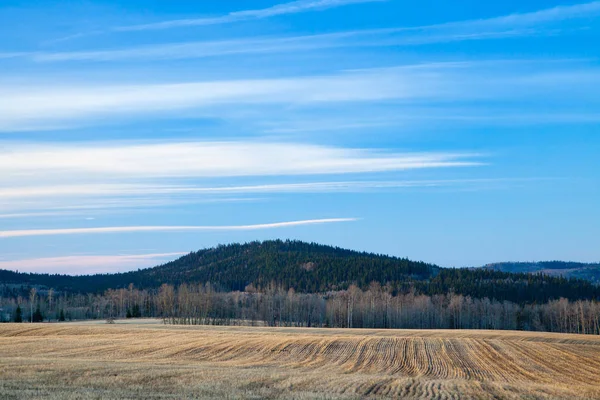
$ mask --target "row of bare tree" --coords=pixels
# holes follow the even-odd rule
[[[109,290],[102,295],[57,295],[50,291],[39,290],[27,298],[0,299],[0,309],[6,321],[19,304],[24,314],[23,320],[29,321],[34,309],[40,309],[46,320],[58,320],[61,312],[69,319],[91,319],[124,318],[135,307],[144,317],[161,318],[168,324],[238,324],[311,327],[456,329],[484,329],[527,330],[592,334],[600,334],[600,303],[595,301],[581,301],[571,302],[563,298],[543,304],[520,305],[506,301],[500,302],[486,298],[479,299],[453,294],[426,296],[413,292],[393,295],[390,289],[373,282],[366,291],[352,285],[348,290],[321,294],[297,293],[292,289],[286,291],[274,285],[259,291],[249,285],[244,292],[218,292],[209,284],[184,284],[176,288],[170,285],[163,285],[157,290],[139,290],[130,285],[128,289]]]

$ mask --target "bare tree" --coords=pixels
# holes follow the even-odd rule
[[[51,313],[52,313],[52,306],[54,291],[51,287],[48,291],[48,295],[47,293],[49,307],[48,312]]]
[[[33,305],[35,301],[37,291],[35,288],[31,288],[30,293],[30,320],[32,324],[33,322],[33,314],[34,316],[33,309]]]

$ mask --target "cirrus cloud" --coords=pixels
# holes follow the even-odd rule
[[[331,8],[361,3],[367,3],[386,0],[298,0],[292,2],[277,4],[271,7],[260,9],[244,10],[231,12],[223,16],[200,18],[193,18],[163,21],[154,23],[118,27],[111,29],[114,31],[133,31],[156,30],[183,27],[213,25],[224,24],[248,20],[268,18],[276,16],[323,10]]]
[[[137,232],[182,232],[205,231],[247,231],[269,229],[292,227],[310,225],[358,221],[358,218],[327,218],[323,219],[302,220],[281,222],[246,225],[212,226],[134,226],[112,227],[74,228],[42,229],[35,229],[0,231],[0,238],[7,238],[37,236],[72,235],[85,234],[118,233]]]
[[[191,142],[135,143],[106,142],[102,143],[86,142],[57,144],[7,143],[0,150],[0,168],[3,172],[0,183],[15,185],[30,180],[60,179],[61,183],[79,179],[92,180],[106,179],[173,178],[196,178],[219,177],[343,174],[396,171],[416,169],[470,166],[481,165],[475,158],[480,155],[460,152],[395,152],[376,149],[359,149],[298,143],[247,141],[225,142]]]

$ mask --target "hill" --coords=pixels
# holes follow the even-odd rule
[[[541,273],[553,276],[562,276],[568,278],[573,278],[584,279],[596,283],[600,283],[600,263],[585,263],[558,261],[547,261],[545,262],[504,262],[488,264],[482,268],[497,271],[515,273]]]
[[[353,283],[364,287],[374,280],[383,284],[428,279],[438,274],[439,267],[426,263],[382,255],[354,251],[335,247],[297,241],[275,241],[223,245],[190,253],[164,265],[125,273],[78,276],[18,273],[0,270],[0,282],[6,283],[50,286],[61,290],[98,292],[111,288],[125,287],[131,283],[140,288],[157,287],[164,283],[176,285],[193,282],[210,282],[221,290],[244,290],[248,284],[264,288],[273,282],[305,292],[313,292],[343,289]]]
[[[274,284],[285,289],[292,288],[299,292],[312,293],[322,293],[347,289],[352,283],[364,289],[372,282],[377,282],[395,293],[412,291],[430,295],[454,293],[477,298],[487,297],[501,301],[508,300],[519,304],[544,302],[562,297],[572,300],[600,298],[600,288],[582,280],[548,276],[540,274],[509,273],[487,269],[444,269],[434,265],[390,256],[355,251],[312,243],[276,240],[271,241],[224,245],[191,253],[171,262],[152,268],[123,273],[82,276],[19,273],[0,270],[0,294],[9,297],[25,295],[28,287],[53,288],[59,291],[75,293],[100,293],[108,289],[124,288],[132,284],[137,288],[148,289],[157,288],[164,283],[175,285],[186,283],[210,283],[217,289],[223,291],[243,291],[249,284],[262,290]]]

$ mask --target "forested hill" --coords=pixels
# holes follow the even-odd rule
[[[157,267],[125,273],[84,276],[74,276],[39,274],[26,274],[0,270],[0,288],[14,292],[35,285],[65,292],[88,293],[98,293],[110,289],[125,288],[131,284],[140,289],[154,289],[165,283],[177,286],[183,283],[210,283],[218,290],[226,291],[237,290],[243,291],[250,285],[263,290],[274,284],[284,289],[293,288],[299,292],[323,292],[343,290],[353,284],[366,289],[371,282],[377,282],[395,293],[413,291],[427,295],[443,294],[452,292],[478,298],[489,297],[500,301],[507,300],[519,303],[529,303],[542,302],[563,297],[573,300],[582,299],[600,299],[600,287],[591,284],[587,281],[542,275],[514,274],[485,269],[443,269],[431,264],[382,255],[354,251],[311,243],[278,240],[225,245],[190,253],[176,260]]]
[[[264,288],[273,282],[305,292],[319,292],[342,289],[353,283],[364,287],[374,280],[383,284],[429,279],[438,273],[439,268],[430,264],[376,254],[360,252],[306,242],[277,240],[271,241],[224,245],[191,253],[171,262],[152,268],[125,273],[84,276],[74,276],[39,274],[21,274],[0,270],[0,282],[40,284],[62,290],[82,292],[96,292],[111,288],[127,287],[131,283],[140,288],[157,287],[164,283],[178,285],[182,283],[209,282],[223,290],[244,290],[249,283],[259,288]]]
[[[545,262],[504,262],[485,265],[483,268],[496,271],[516,273],[541,273],[554,276],[563,276],[569,278],[576,278],[588,280],[596,283],[600,283],[600,263],[585,263],[558,261],[547,261]]]
[[[293,287],[297,290],[305,292],[320,292],[345,288],[352,282],[364,287],[374,280],[383,284],[407,281],[428,279],[438,273],[439,268],[429,264],[381,255],[359,252],[328,246],[297,241],[266,241],[243,244],[233,244],[191,253],[174,261],[148,271],[146,275],[151,281],[180,283],[193,281],[212,282],[228,290],[244,290],[247,285],[252,284],[256,287],[263,288],[274,282],[285,287]]]

